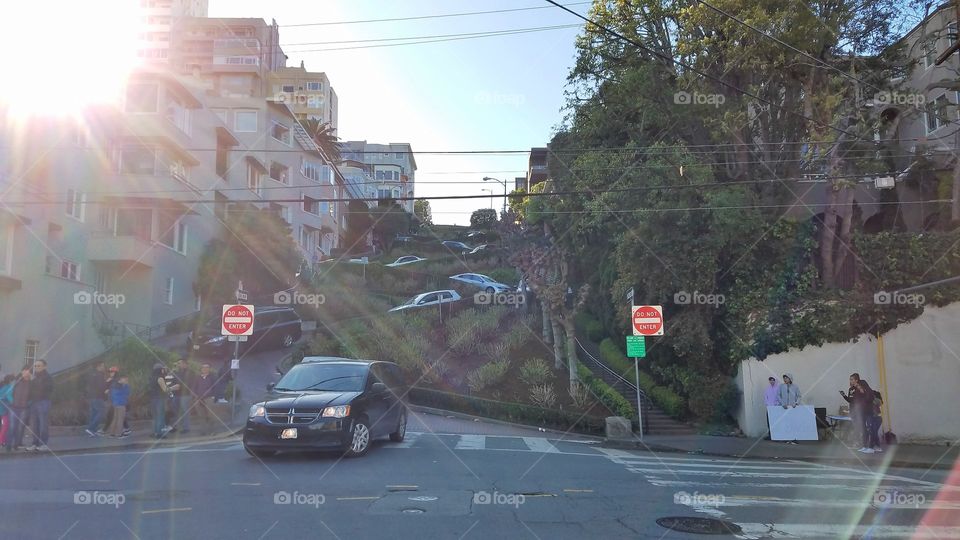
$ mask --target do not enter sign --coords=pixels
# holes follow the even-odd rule
[[[659,336],[664,334],[662,308],[661,306],[633,306],[631,319],[633,328],[633,335],[638,336]]]
[[[222,335],[231,336],[247,336],[252,335],[254,322],[254,306],[250,305],[223,305],[222,320]]]

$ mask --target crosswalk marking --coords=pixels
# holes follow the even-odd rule
[[[531,451],[542,453],[560,453],[560,451],[551,443],[546,439],[538,437],[522,437],[523,441]]]
[[[890,538],[901,539],[905,538],[918,539],[960,539],[960,527],[938,526],[925,526],[919,527],[894,525],[874,526],[853,526],[841,524],[801,524],[779,523],[775,525],[768,523],[738,523],[744,534],[740,538]]]
[[[455,449],[460,450],[481,450],[485,449],[486,441],[486,437],[482,435],[474,435],[462,434],[456,444]]]

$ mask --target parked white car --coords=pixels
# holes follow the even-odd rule
[[[403,256],[398,258],[395,262],[384,265],[387,267],[396,267],[414,263],[424,261],[428,259],[413,255],[409,255],[407,256]]]
[[[513,290],[513,287],[500,283],[485,275],[473,273],[464,273],[450,276],[451,280],[457,281],[475,286],[489,293],[496,293],[509,291]]]
[[[459,301],[461,297],[455,290],[440,290],[420,294],[389,310],[389,312],[396,312],[410,309],[437,305]]]
[[[447,241],[443,241],[442,245],[449,249],[449,250],[463,254],[470,252],[473,248],[462,242],[449,240]]]

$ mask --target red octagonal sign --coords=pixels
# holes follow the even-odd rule
[[[633,335],[642,336],[659,336],[664,334],[662,308],[661,306],[632,306],[632,317]]]
[[[247,336],[252,335],[253,331],[254,317],[254,306],[250,305],[223,305],[222,320],[222,335],[231,336]]]

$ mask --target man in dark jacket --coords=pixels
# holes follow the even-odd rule
[[[33,367],[34,372],[30,384],[30,416],[32,428],[32,443],[28,450],[37,451],[48,451],[47,445],[49,437],[49,414],[53,389],[53,381],[51,376],[47,371],[47,362],[41,359],[35,361]]]
[[[173,374],[175,381],[179,384],[179,388],[175,393],[175,414],[173,419],[181,433],[186,433],[190,432],[190,416],[192,403],[193,375],[186,359],[180,358],[176,364],[176,368]]]
[[[7,440],[6,450],[11,451],[22,447],[23,437],[27,426],[29,422],[29,414],[31,369],[24,367],[15,384],[12,401],[10,406],[11,418],[12,422],[11,427],[11,432]]]
[[[209,364],[203,364],[199,375],[193,379],[193,385],[192,389],[195,402],[194,408],[197,412],[203,424],[203,430],[204,434],[209,433],[211,419],[213,415],[209,407],[209,403],[213,398],[217,382]]]
[[[89,405],[89,409],[88,424],[85,430],[89,437],[95,437],[99,427],[103,421],[106,413],[106,393],[109,388],[107,381],[106,368],[104,362],[98,361],[95,366],[94,370],[87,376],[86,385],[86,395]]]
[[[849,378],[849,389],[846,395],[841,389],[840,394],[850,406],[850,414],[853,431],[852,437],[854,441],[865,440],[866,419],[857,405],[860,399],[859,392],[859,387],[860,377],[859,373],[852,373]]]

